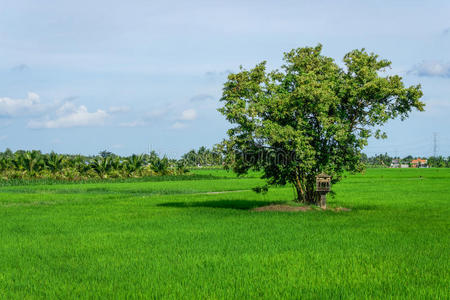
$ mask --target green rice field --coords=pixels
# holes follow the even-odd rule
[[[250,189],[263,183],[256,172],[241,178],[225,170],[193,170],[193,175],[168,178],[95,183],[21,182],[0,185],[0,299],[148,298],[195,299],[388,299],[393,298],[416,299],[448,299],[450,294],[450,169],[369,169],[363,174],[349,175],[333,187],[336,195],[328,199],[330,208],[344,207],[351,210],[343,211],[314,209],[294,212],[265,211],[259,212],[252,209],[271,204],[293,204],[294,193],[291,187],[274,187],[266,194],[256,194]]]

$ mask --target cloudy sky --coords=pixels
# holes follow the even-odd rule
[[[202,145],[211,146],[224,138],[228,124],[217,111],[223,83],[228,73],[238,70],[239,65],[249,68],[266,59],[270,68],[278,68],[281,63],[282,53],[297,47],[324,44],[324,53],[340,63],[344,54],[355,48],[365,48],[393,62],[391,73],[401,74],[407,84],[423,84],[425,113],[413,113],[406,122],[392,121],[386,127],[389,138],[383,141],[372,140],[366,151],[369,155],[387,152],[393,155],[433,155],[433,133],[437,134],[437,153],[450,156],[450,1],[233,1],[138,1],[102,1],[46,1],[0,0],[0,150],[35,149],[68,153],[94,154],[104,149],[121,154],[142,153],[151,150],[174,157]]]

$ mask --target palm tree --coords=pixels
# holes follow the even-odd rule
[[[6,156],[2,156],[0,159],[0,171],[8,170],[14,166],[12,162],[11,158],[10,158]]]
[[[63,169],[65,160],[64,157],[64,155],[57,154],[53,152],[52,152],[47,156],[45,158],[45,163],[47,168],[53,173],[55,173],[60,171]]]
[[[78,172],[83,173],[84,173],[91,169],[89,162],[87,158],[81,155],[75,155],[68,160],[68,164],[69,166],[74,168],[77,169]]]
[[[128,158],[125,162],[126,170],[131,173],[134,172],[139,171],[144,165],[144,157],[143,155],[139,155],[133,154],[132,156]]]
[[[31,174],[33,174],[36,172],[40,171],[45,166],[44,161],[40,152],[41,151],[32,150],[34,151],[19,152],[19,154],[18,155],[16,151],[16,156],[13,162],[18,170],[25,170]]]
[[[182,156],[182,158],[186,163],[188,165],[192,166],[196,166],[198,163],[197,154],[195,150],[190,150],[190,151]]]
[[[100,157],[95,157],[91,162],[89,165],[101,178],[104,178],[106,174],[110,171],[112,165],[111,164],[111,157],[104,157],[106,158]]]
[[[168,172],[169,164],[169,160],[166,158],[168,157],[165,157],[161,159],[160,158],[154,159],[154,160],[151,165],[151,169],[157,173],[161,175],[166,175]]]
[[[123,167],[123,163],[120,157],[116,156],[114,156],[110,158],[110,169],[113,170],[119,170]]]

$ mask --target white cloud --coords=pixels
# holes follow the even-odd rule
[[[122,127],[137,127],[148,126],[153,123],[156,122],[161,122],[167,119],[170,119],[170,115],[172,114],[173,110],[172,104],[170,104],[163,107],[155,108],[147,112],[142,115],[136,120],[125,122],[120,123],[119,126]]]
[[[130,107],[128,106],[113,106],[109,108],[109,112],[112,113],[123,113],[128,112],[130,111]]]
[[[8,137],[7,135],[2,135],[4,136],[0,136],[0,141],[6,140]]]
[[[157,108],[152,110],[147,113],[145,117],[148,119],[162,118],[166,117],[172,112],[173,108],[170,106],[172,106],[171,104],[164,107]]]
[[[181,114],[180,120],[191,121],[196,119],[197,117],[197,113],[195,109],[186,109],[188,110],[184,110]]]
[[[445,63],[437,61],[425,61],[420,64],[414,67],[412,71],[410,72],[419,75],[417,76],[430,77],[450,77],[450,63]]]
[[[214,97],[212,95],[206,94],[199,94],[194,96],[189,100],[192,102],[200,102],[205,101],[214,100]]]
[[[77,107],[74,103],[70,102],[66,102],[56,109],[56,115],[61,116],[73,113],[77,111]]]
[[[228,69],[227,70],[216,72],[218,71],[209,71],[205,73],[205,76],[210,77],[224,77],[228,76],[228,75],[233,73],[233,71]]]
[[[176,122],[170,127],[173,129],[182,129],[186,127],[187,125],[184,123],[180,122]]]
[[[28,121],[27,128],[60,128],[79,127],[100,126],[104,124],[109,115],[105,110],[98,110],[90,113],[84,105],[78,106],[72,102],[73,97],[63,101],[56,101],[52,103],[41,103],[39,94],[29,92],[26,98],[22,99],[14,99],[7,97],[0,98],[0,116],[14,117],[27,116],[45,116],[40,119]]]
[[[121,127],[134,127],[145,126],[146,124],[146,122],[140,121],[132,121],[130,122],[123,122],[118,125]]]
[[[426,105],[425,108],[426,113],[430,116],[441,115],[447,115],[447,113],[450,109],[450,100],[440,99],[428,99],[424,101]]]
[[[36,114],[41,113],[46,110],[47,107],[40,102],[40,98],[38,94],[31,92],[29,92],[26,99],[13,99],[8,97],[0,98],[0,116],[17,116],[31,114]]]
[[[33,120],[28,123],[28,128],[59,128],[82,127],[100,126],[104,125],[105,121],[109,116],[106,112],[102,110],[98,110],[95,112],[89,112],[84,105],[77,107],[71,103],[65,103],[57,112],[58,117],[53,120],[49,120],[39,121]]]
[[[136,127],[149,126],[152,124],[159,124],[167,122],[172,122],[170,128],[175,129],[179,129],[184,128],[188,125],[183,121],[192,121],[196,119],[198,115],[196,110],[192,108],[179,111],[174,103],[171,103],[162,107],[155,108],[147,112],[137,119],[119,123],[119,127]]]

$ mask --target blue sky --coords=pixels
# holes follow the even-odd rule
[[[187,1],[45,1],[0,0],[0,149],[38,149],[47,152],[94,154],[104,149],[120,154],[141,153],[152,150],[175,157],[202,145],[210,146],[222,140],[229,125],[217,111],[223,83],[228,72],[238,71],[239,65],[249,68],[266,59],[270,68],[279,68],[283,53],[293,48],[323,43],[325,55],[332,56],[339,64],[344,54],[353,49],[363,47],[393,62],[391,72],[402,76],[407,84],[422,83],[427,112],[413,113],[407,121],[391,121],[385,128],[390,138],[382,141],[371,140],[365,152],[370,155],[387,152],[392,155],[433,155],[433,132],[437,133],[437,154],[450,156],[450,1]]]

